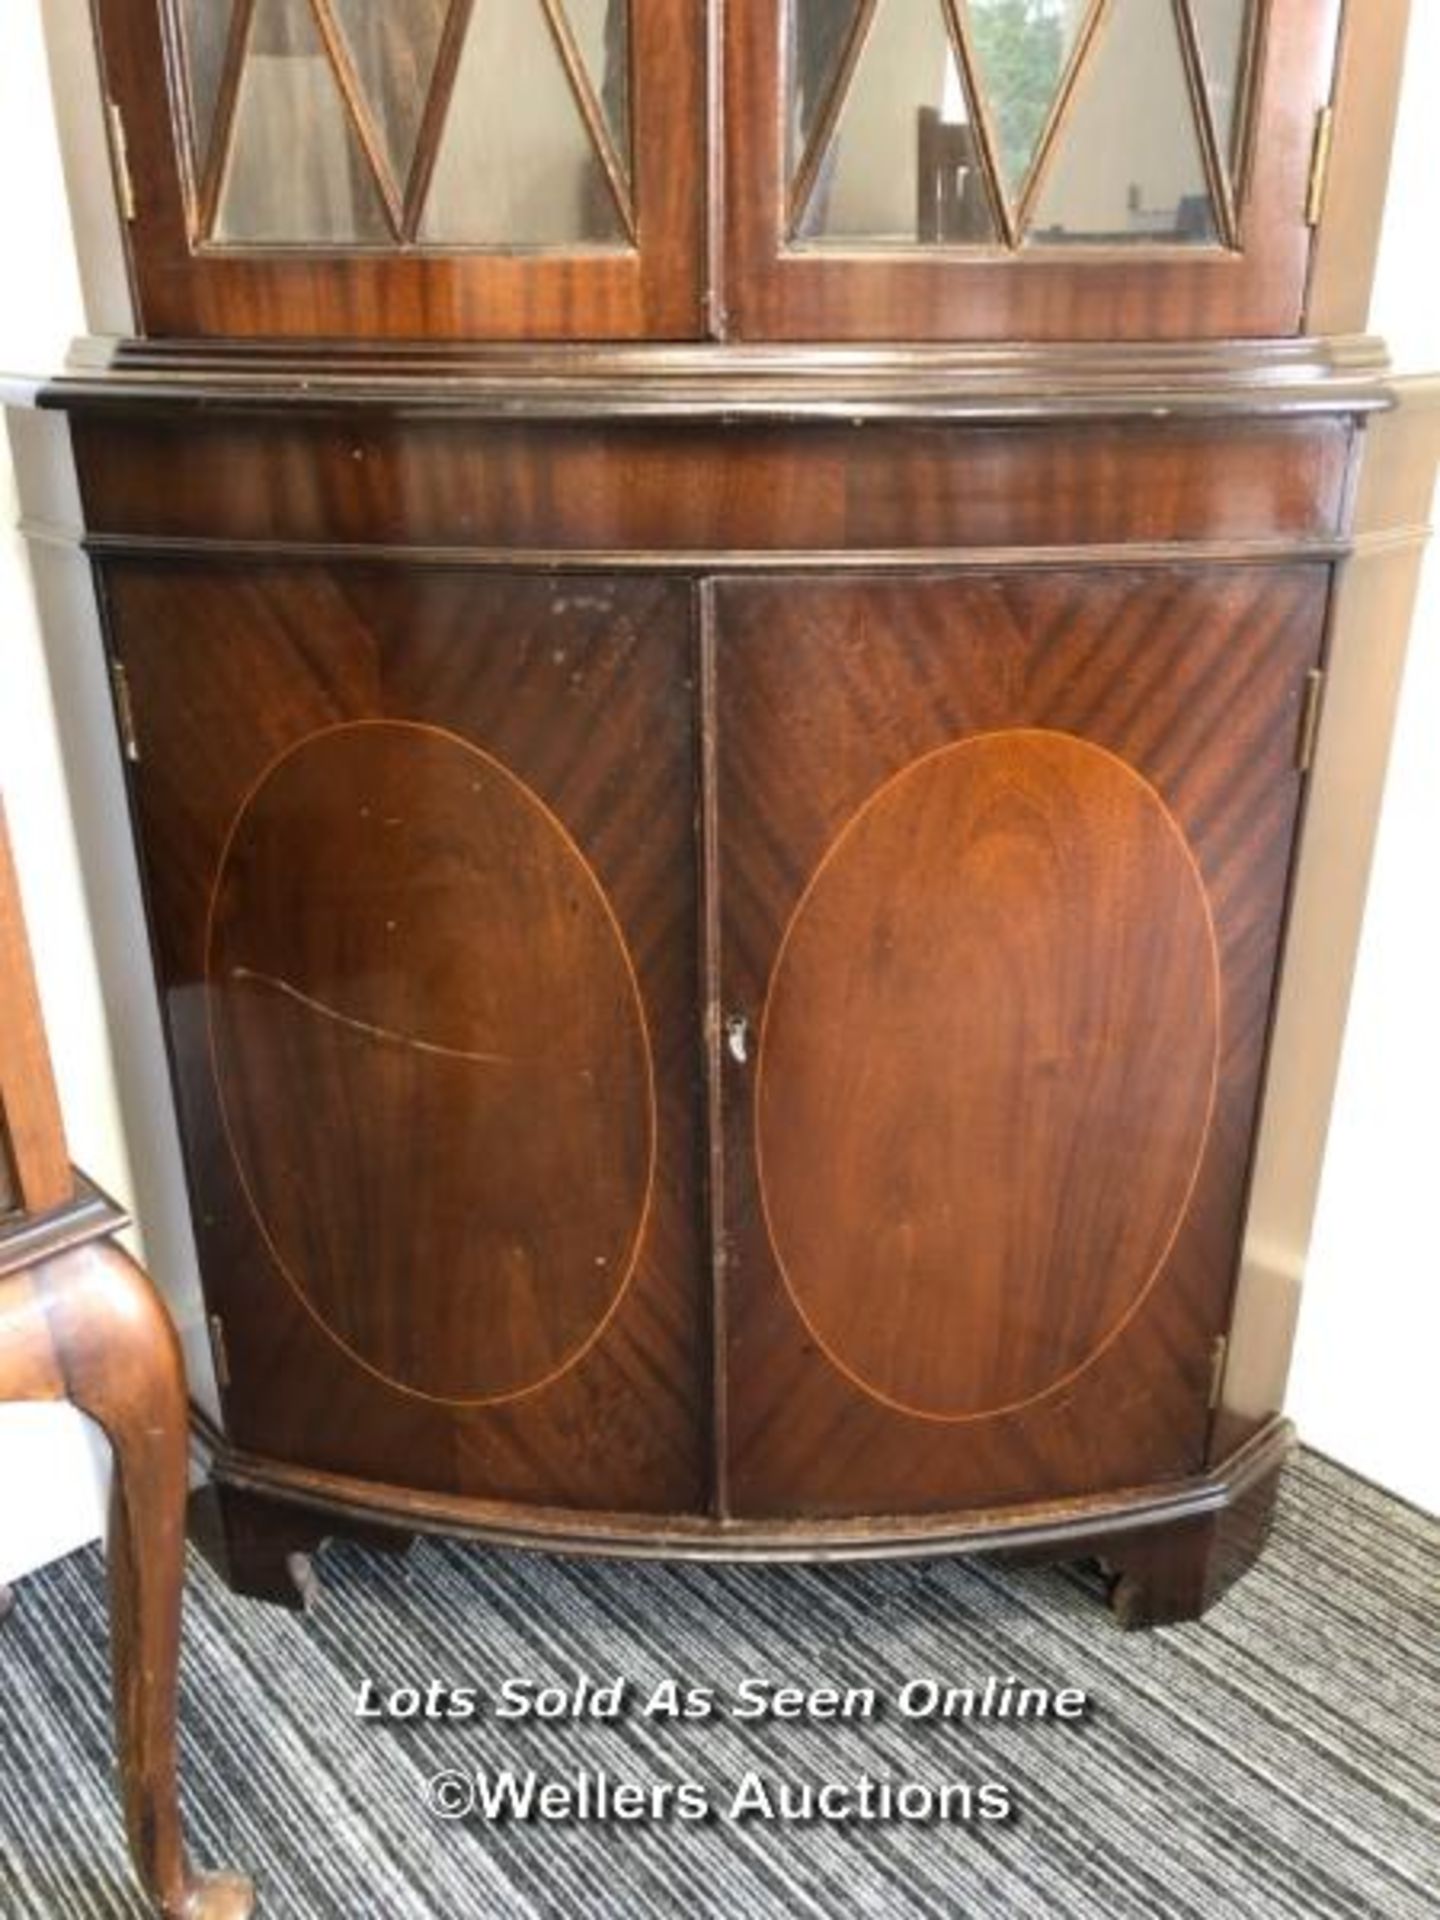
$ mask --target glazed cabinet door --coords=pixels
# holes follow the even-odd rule
[[[708,1374],[696,1223],[696,917],[691,609],[683,584],[295,564],[249,570],[115,561],[102,572],[113,642],[126,677],[137,743],[134,789],[202,1268],[228,1371],[222,1394],[231,1443],[282,1460],[400,1485],[542,1505],[658,1511],[703,1505]]]
[[[1308,564],[1202,570],[1042,571],[911,579],[733,581],[716,589],[715,625],[728,1504],[736,1516],[936,1511],[1152,1483],[1199,1469],[1205,1453],[1215,1341],[1227,1324],[1301,782],[1296,747],[1321,647],[1328,569]]]
[[[96,0],[106,81],[118,112],[129,176],[130,248],[142,331],[151,335],[307,336],[372,339],[689,337],[697,330],[704,200],[704,9],[664,0],[226,0]]]
[[[1339,0],[752,0],[727,9],[727,163],[730,321],[741,337],[805,340],[1136,339],[1292,334],[1299,329],[1311,243],[1311,159],[1320,111],[1330,94]]]

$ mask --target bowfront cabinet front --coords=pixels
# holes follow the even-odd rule
[[[1330,575],[1323,565],[980,572],[910,578],[705,580],[280,565],[257,573],[122,562],[106,568],[106,601],[139,753],[134,779],[200,1233],[231,1375],[226,1410],[235,1444],[356,1476],[406,1471],[442,1491],[618,1511],[724,1510],[739,1518],[926,1511],[1099,1491],[1203,1470],[1214,1355],[1227,1321],[1301,782],[1298,753],[1321,652]],[[719,1133],[704,1183],[707,960]],[[727,1283],[718,1319],[702,1254],[706,1188]],[[711,1334],[726,1442],[711,1461]]]
[[[300,1553],[337,1528],[382,1541],[424,1527],[591,1551],[783,1556],[997,1550],[1105,1559],[1128,1621],[1197,1614],[1257,1553],[1288,1444],[1282,1381],[1362,885],[1434,433],[1361,329],[1405,9],[1314,0],[96,0],[97,58],[134,316],[123,337],[86,341],[38,398],[67,422],[128,776],[216,1374],[208,1538],[237,1587],[281,1598]]]

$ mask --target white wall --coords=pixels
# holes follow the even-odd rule
[[[128,1199],[130,1182],[100,995],[23,544],[15,528],[18,510],[7,444],[0,439],[0,777],[20,878],[72,1153],[105,1187]],[[84,319],[57,145],[49,113],[49,86],[37,4],[7,5],[0,39],[0,221],[14,252],[0,308],[0,370],[50,368]],[[0,1583],[95,1536],[101,1523],[105,1453],[85,1422],[67,1408],[0,1408]]]
[[[1440,1342],[1440,1268],[1433,1236],[1433,1190],[1440,1175],[1440,992],[1440,931],[1435,848],[1440,845],[1440,786],[1433,743],[1440,738],[1440,564],[1431,559],[1416,630],[1309,1276],[1291,1403],[1304,1433],[1319,1446],[1424,1505],[1440,1510],[1440,1400],[1431,1379]],[[73,1154],[126,1202],[132,1187],[23,546],[10,531],[16,515],[8,453],[0,446],[0,766]],[[9,271],[0,316],[0,369],[52,368],[83,321],[35,0],[11,0],[0,33],[0,176]],[[1374,317],[1405,367],[1440,367],[1440,297],[1434,259],[1435,122],[1440,118],[1440,5],[1418,5]],[[83,1424],[63,1410],[0,1409],[0,1581],[94,1536],[100,1513],[97,1473]]]
[[[1440,1346],[1440,1254],[1436,1192],[1440,1179],[1440,666],[1440,553],[1432,546],[1425,568],[1401,707],[1304,1296],[1289,1408],[1308,1441],[1432,1511],[1440,1512],[1440,1397],[1434,1378]],[[1440,370],[1440,271],[1436,259],[1435,187],[1440,138],[1440,4],[1416,0],[1372,318],[1403,371]]]

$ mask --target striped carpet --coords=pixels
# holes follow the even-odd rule
[[[1440,1914],[1440,1526],[1310,1454],[1287,1474],[1276,1540],[1264,1564],[1198,1627],[1122,1636],[1073,1575],[971,1564],[743,1570],[565,1562],[427,1542],[401,1562],[340,1546],[325,1553],[321,1608],[308,1619],[237,1601],[195,1567],[183,1672],[183,1754],[190,1835],[198,1858],[253,1871],[266,1916],[367,1917],[746,1915],[1181,1916],[1385,1916],[1413,1920]],[[120,1847],[108,1741],[102,1565],[92,1549],[24,1582],[0,1641],[0,1913],[10,1920],[142,1915]],[[824,1724],[663,1721],[633,1710],[619,1723],[361,1724],[350,1711],[359,1682],[570,1680],[624,1675],[641,1699],[668,1676],[731,1696],[747,1676],[806,1685],[873,1686],[884,1697],[927,1675],[962,1687],[994,1676],[1087,1690],[1094,1704],[1083,1721],[1020,1724],[906,1721],[897,1714]],[[695,1781],[722,1809],[710,1823],[440,1822],[423,1804],[428,1776],[508,1768],[564,1779],[582,1770],[618,1781]],[[724,1818],[732,1791],[751,1772],[768,1781],[1004,1782],[1018,1808],[1013,1820],[773,1824]]]

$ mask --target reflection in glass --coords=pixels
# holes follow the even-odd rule
[[[331,5],[397,188],[403,189],[409,174],[450,0],[331,0]]]
[[[1096,41],[1092,43],[1042,182],[1027,238],[1033,242],[1085,241],[1093,244],[1214,243],[1218,234],[1173,7],[1153,0],[1112,0]]]
[[[1000,171],[1011,198],[1018,198],[1046,125],[1077,36],[1089,10],[1090,0],[961,0],[978,68],[978,84],[982,87],[993,127]]]
[[[997,231],[978,151],[974,127],[942,7],[933,0],[881,0],[853,72],[830,139],[795,225],[796,239],[848,244],[995,240]],[[807,0],[797,0],[797,20],[808,11]],[[806,44],[804,31],[797,34],[797,46]]]
[[[1244,114],[1244,93],[1248,75],[1251,0],[1191,0],[1191,11],[1200,45],[1208,95],[1220,151],[1231,169],[1232,180],[1238,173]]]
[[[630,172],[629,25],[629,0],[565,0],[564,9],[580,50],[594,92],[602,109],[614,151],[628,179]]]
[[[419,231],[423,242],[532,245],[622,241],[625,236],[619,212],[539,0],[506,0],[506,5],[478,4],[473,11]]]
[[[217,210],[214,236],[221,241],[259,243],[384,243],[391,235],[373,176],[350,123],[338,83],[306,0],[257,0],[248,55],[241,75],[231,152]]]
[[[214,117],[231,25],[232,0],[185,0],[180,21],[189,96],[193,166],[197,178],[204,173],[210,146]]]
[[[788,175],[792,182],[813,136],[825,102],[833,86],[846,41],[861,0],[797,0],[788,13],[790,36],[789,62]]]

